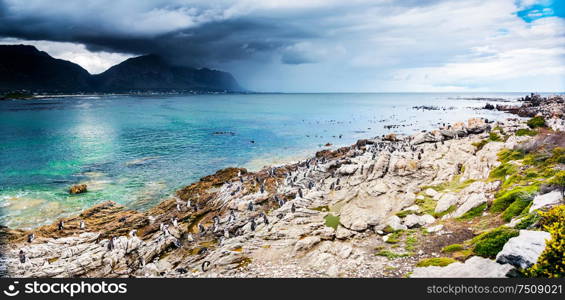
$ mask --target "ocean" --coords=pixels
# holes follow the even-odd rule
[[[379,93],[375,94],[237,94],[153,96],[80,96],[0,101],[0,224],[14,228],[29,228],[52,222],[60,217],[74,214],[97,203],[110,200],[134,209],[146,209],[173,194],[176,190],[220,169],[231,166],[244,167],[254,171],[268,165],[295,161],[321,150],[352,144],[358,139],[379,136],[390,132],[407,134],[437,128],[440,124],[461,121],[478,116],[494,119],[505,117],[505,113],[477,109],[487,102],[476,98],[499,98],[515,101],[524,93],[492,93],[488,94],[466,93]],[[89,192],[70,196],[67,188],[78,183],[87,183]],[[414,108],[422,105],[440,108],[436,110]]]

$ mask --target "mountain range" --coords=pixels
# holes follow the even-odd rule
[[[68,93],[91,92],[109,93],[146,92],[150,91],[165,92],[175,91],[180,92],[237,92],[244,91],[230,73],[204,68],[193,68],[174,64],[163,57],[153,54],[130,58],[110,68],[102,73],[93,75],[75,63],[60,59],[55,59],[45,52],[40,51],[33,46],[25,45],[0,45],[0,91],[26,90],[31,92],[48,93]]]

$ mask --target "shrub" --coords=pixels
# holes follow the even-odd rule
[[[500,212],[505,210],[512,204],[517,200],[524,201],[529,203],[533,197],[533,194],[537,192],[540,187],[533,185],[531,186],[524,186],[520,187],[510,190],[504,190],[496,194],[496,198],[493,203],[490,209],[493,212]]]
[[[527,125],[531,128],[546,127],[546,126],[544,118],[540,116],[536,116],[527,121]]]
[[[533,266],[525,271],[525,274],[532,277],[539,277],[560,278],[565,276],[565,205],[559,205],[547,212],[541,212],[542,219],[541,223],[545,224],[544,228],[549,231],[551,235],[551,239],[546,242],[546,247],[538,259],[537,263]]]
[[[525,151],[520,149],[514,150],[507,149],[503,149],[497,154],[498,160],[504,163],[508,162],[512,160],[519,160],[524,158],[525,156]]]
[[[472,243],[474,244],[473,252],[478,255],[483,257],[490,258],[495,258],[497,254],[501,251],[505,243],[511,238],[519,235],[519,231],[515,229],[504,227],[499,227],[484,233],[472,239]]]
[[[527,207],[528,207],[532,200],[532,197],[517,197],[515,201],[510,204],[506,209],[502,215],[502,217],[506,222],[510,221],[513,217],[520,215],[521,212]]]
[[[549,179],[549,183],[556,186],[560,188],[563,197],[565,194],[565,170],[562,170],[555,174],[553,178],[550,181]]]
[[[445,246],[441,251],[445,253],[449,253],[459,251],[464,249],[463,245],[459,244],[453,244],[451,245]]]
[[[455,262],[457,261],[453,259],[446,257],[441,257],[437,258],[430,258],[424,259],[418,262],[416,266],[419,267],[438,266],[443,267]]]
[[[491,132],[490,131],[488,140],[490,141],[497,142],[495,141],[500,141],[502,140],[500,136],[497,134],[493,132]]]
[[[484,139],[479,142],[472,143],[472,145],[476,147],[477,149],[477,151],[479,151],[489,142],[488,139]]]
[[[486,208],[487,207],[487,203],[484,203],[480,205],[473,208],[465,213],[461,216],[458,218],[463,220],[467,219],[471,219],[475,217],[480,216]]]
[[[502,179],[502,180],[508,175],[510,175],[517,172],[517,168],[514,164],[508,163],[503,163],[497,167],[492,170],[491,171],[489,175],[490,179]]]
[[[410,256],[410,254],[408,253],[397,253],[387,250],[382,250],[378,252],[374,255],[381,256],[383,256],[389,258],[387,259],[392,259],[397,258]]]
[[[535,213],[525,216],[515,227],[515,229],[527,229],[531,227],[533,225],[540,220],[541,217],[537,214]]]
[[[537,131],[528,129],[518,129],[516,132],[516,136],[533,136],[537,135]]]

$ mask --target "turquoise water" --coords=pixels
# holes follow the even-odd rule
[[[458,121],[480,115],[495,119],[502,113],[471,109],[485,105],[485,101],[465,100],[459,98],[488,96],[515,99],[523,94],[255,94],[247,95],[133,96],[68,97],[0,102],[0,205],[2,209],[1,224],[12,227],[27,228],[51,222],[58,217],[72,214],[96,203],[111,200],[136,209],[144,209],[172,194],[175,190],[219,169],[230,166],[240,166],[255,170],[265,165],[292,161],[324,148],[327,142],[334,147],[350,144],[361,138],[373,137],[390,132],[411,133],[424,129],[436,128],[438,123]],[[70,185],[85,182],[89,189],[89,193],[70,196],[67,192]],[[453,109],[437,111],[416,110],[411,107],[420,105],[446,106]],[[402,125],[398,128],[384,129],[385,125]]]

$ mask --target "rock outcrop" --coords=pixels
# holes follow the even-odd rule
[[[500,263],[509,264],[522,269],[530,267],[537,262],[539,257],[545,248],[546,245],[546,241],[550,239],[550,233],[542,231],[520,230],[519,236],[510,239],[504,246],[501,252],[498,253],[495,260]]]
[[[492,260],[476,256],[474,256],[465,261],[464,263],[456,262],[444,267],[434,266],[415,268],[413,272],[410,276],[412,278],[488,278],[507,277],[513,268],[513,266],[506,264],[500,264]]]

